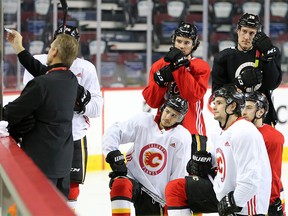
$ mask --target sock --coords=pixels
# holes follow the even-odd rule
[[[130,208],[132,201],[132,194],[133,186],[131,181],[127,178],[115,178],[111,188],[110,196],[111,198],[112,216],[130,216],[131,211]]]

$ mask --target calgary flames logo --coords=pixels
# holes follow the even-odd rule
[[[144,146],[141,151],[139,157],[139,163],[141,167],[142,170],[146,173],[150,175],[156,175],[162,172],[162,171],[165,167],[167,163],[167,150],[162,146],[158,144],[149,144],[145,146]]]
[[[145,165],[154,168],[160,165],[160,162],[157,161],[160,161],[162,160],[162,155],[160,153],[156,152],[157,153],[151,152],[146,152],[145,154],[144,161]]]
[[[220,178],[222,182],[224,182],[226,175],[226,164],[224,155],[221,149],[219,148],[217,148],[216,151],[216,157],[218,172],[221,177],[222,178]]]

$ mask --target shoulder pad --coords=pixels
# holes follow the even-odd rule
[[[215,56],[215,60],[218,61],[222,62],[223,61],[227,60],[228,56],[235,54],[236,51],[238,51],[234,48],[236,47],[229,47],[231,48],[227,48],[223,50],[217,54]]]

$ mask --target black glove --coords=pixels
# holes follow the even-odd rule
[[[172,73],[174,69],[173,65],[171,64],[165,66],[158,71],[154,73],[154,80],[160,87],[164,87],[168,86],[169,82],[170,82],[174,81],[174,77],[173,77]]]
[[[217,206],[218,208],[218,212],[220,216],[237,215],[234,213],[239,212],[242,210],[242,207],[238,207],[235,202],[233,194],[233,191],[231,191],[221,199]]]
[[[13,125],[9,124],[8,123],[7,129],[8,131],[10,136],[18,143],[22,142],[21,141],[22,136],[30,131],[34,128],[35,124],[35,119],[33,115],[30,115],[24,118],[18,123]]]
[[[260,56],[262,57],[260,57],[262,61],[267,62],[272,61],[274,57],[275,57],[277,53],[277,49],[274,47],[273,47],[270,49],[265,53],[262,53],[264,54]]]
[[[253,42],[252,43],[254,47],[262,53],[265,53],[273,47],[272,43],[269,37],[263,32],[258,32],[253,39]]]
[[[251,67],[247,69],[240,72],[240,76],[239,74],[234,80],[234,84],[240,89],[244,92],[246,92],[247,89],[250,88],[254,91],[258,89],[254,88],[257,86],[255,85],[261,84],[263,79],[262,71],[260,69]]]
[[[213,172],[212,167],[212,160],[211,153],[204,150],[199,150],[201,151],[196,151],[194,155],[192,157],[188,162],[186,166],[186,168],[187,172],[191,175],[196,175],[202,177],[206,177],[208,173],[209,174]]]
[[[174,70],[182,66],[187,66],[191,63],[190,62],[186,56],[185,56],[181,50],[175,47],[171,47],[170,50],[164,58],[165,61],[168,62],[172,63],[174,67]]]
[[[280,198],[277,198],[275,202],[269,206],[268,213],[269,216],[283,216],[283,212],[281,200]]]
[[[75,110],[78,114],[82,114],[84,113],[86,109],[86,105],[89,103],[91,99],[91,95],[89,91],[84,88],[83,86],[79,85],[78,86],[76,102],[74,108],[74,112]]]
[[[106,158],[106,162],[109,163],[112,170],[113,171],[109,173],[109,177],[112,178],[114,178],[118,176],[126,176],[127,174],[127,167],[126,167],[124,155],[118,150],[114,150],[114,151],[109,152]]]

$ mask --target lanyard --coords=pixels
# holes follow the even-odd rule
[[[69,70],[69,68],[67,67],[57,67],[53,68],[46,72],[46,74],[57,70],[57,71],[61,70],[65,71],[63,70]]]

